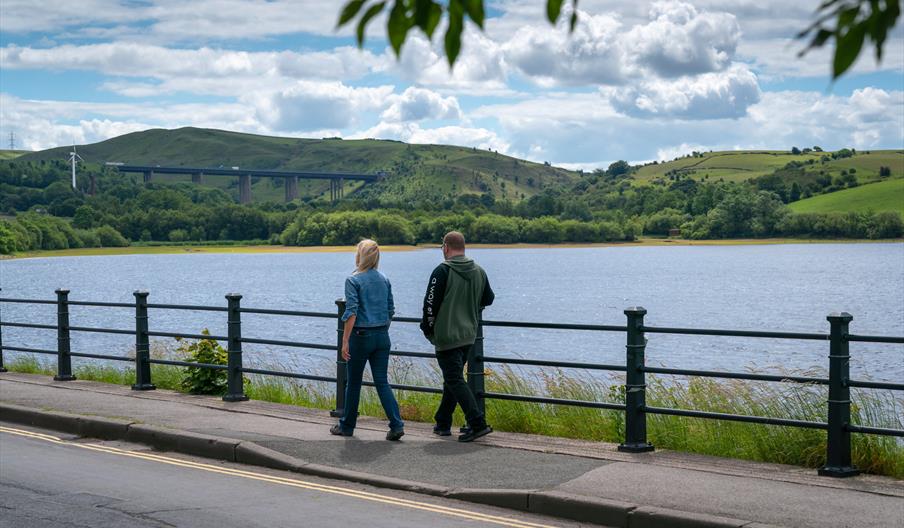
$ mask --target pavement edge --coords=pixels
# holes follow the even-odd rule
[[[713,528],[771,528],[767,525],[749,521],[633,504],[614,500],[583,496],[548,490],[450,488],[433,484],[411,481],[311,463],[261,446],[253,442],[149,425],[133,421],[95,416],[79,415],[0,402],[0,420],[54,430],[84,437],[125,441],[147,445],[157,450],[174,452],[339,480],[354,482],[384,488],[436,496],[619,528],[679,528],[690,527]]]

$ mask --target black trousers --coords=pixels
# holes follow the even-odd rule
[[[461,407],[469,426],[473,429],[478,430],[486,427],[485,415],[480,411],[475,397],[463,376],[464,365],[472,345],[467,345],[462,347],[436,352],[438,363],[443,375],[443,391],[441,403],[434,417],[437,425],[443,428],[451,428],[453,412],[457,403]]]

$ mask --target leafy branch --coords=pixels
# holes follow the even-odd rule
[[[444,15],[448,20],[444,41],[445,54],[451,68],[459,56],[465,20],[469,19],[483,31],[485,17],[484,0],[449,0],[445,2],[430,0],[347,0],[341,11],[336,28],[350,24],[357,19],[356,37],[359,48],[363,46],[367,27],[375,17],[388,8],[387,35],[397,57],[410,31],[416,28],[431,40]],[[883,49],[888,33],[895,25],[900,15],[900,0],[825,0],[816,11],[814,22],[796,36],[801,39],[810,38],[809,45],[798,54],[802,56],[813,49],[822,47],[834,38],[833,79],[837,79],[849,69],[859,55],[867,37],[875,44],[877,60],[881,61]],[[565,0],[546,0],[546,18],[553,25],[559,20]],[[570,28],[573,32],[578,20],[577,0],[571,0]]]
[[[825,0],[816,11],[816,21],[796,36],[801,39],[811,37],[810,44],[798,54],[802,56],[812,49],[822,47],[831,39],[835,39],[835,51],[833,61],[833,79],[837,79],[849,69],[861,52],[866,36],[875,44],[877,61],[881,61],[883,49],[889,30],[893,28],[900,15],[900,0]],[[825,25],[835,20],[835,27]]]
[[[453,66],[461,50],[461,40],[466,18],[484,30],[485,13],[483,0],[453,0],[443,3],[432,0],[348,0],[340,12],[337,28],[350,24],[357,18],[356,35],[358,46],[364,45],[366,26],[389,6],[389,15],[387,21],[387,36],[397,57],[410,31],[416,28],[422,32],[428,39],[432,38],[442,18],[445,14],[449,22],[444,36],[444,47],[449,66]],[[561,14],[564,0],[547,0],[546,16],[551,24],[556,24]],[[578,20],[577,9],[577,0],[571,0],[572,8],[569,27],[573,30]]]

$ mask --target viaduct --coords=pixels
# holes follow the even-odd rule
[[[357,181],[362,181],[366,183],[377,181],[385,177],[385,173],[367,174],[294,171],[259,170],[240,169],[236,167],[226,168],[205,168],[117,165],[117,169],[122,173],[142,173],[145,183],[151,182],[155,174],[170,174],[191,175],[193,183],[200,184],[205,176],[214,176],[239,177],[240,203],[246,204],[252,202],[251,177],[282,178],[285,184],[285,200],[288,202],[298,198],[298,179],[319,180],[330,180],[330,197],[333,202],[344,196],[344,184],[346,180]]]

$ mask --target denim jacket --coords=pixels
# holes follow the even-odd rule
[[[390,280],[375,268],[362,273],[356,273],[348,277],[345,282],[345,289],[346,309],[342,317],[343,322],[353,315],[357,315],[354,327],[367,328],[386,326],[390,324],[390,320],[394,313],[394,304]]]

